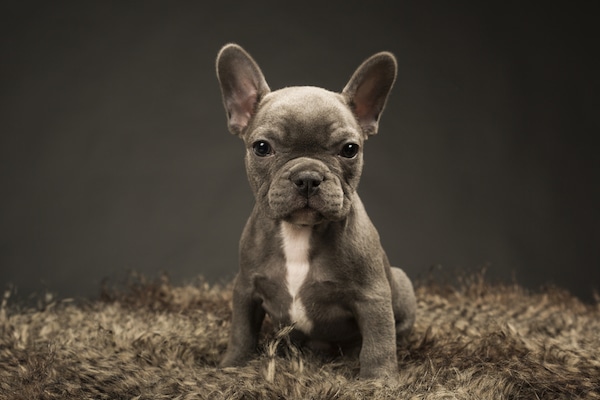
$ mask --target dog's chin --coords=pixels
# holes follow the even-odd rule
[[[324,219],[323,215],[317,211],[309,207],[305,207],[294,211],[284,218],[285,221],[295,225],[310,226],[316,225],[322,222]]]

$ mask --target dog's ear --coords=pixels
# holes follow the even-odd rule
[[[221,49],[216,61],[217,76],[221,87],[222,97],[228,120],[228,126],[231,133],[239,136],[243,134],[256,110],[258,103],[270,90],[260,69],[257,64],[245,50],[236,44],[228,44]]]
[[[377,133],[379,119],[384,108],[389,94],[396,78],[397,70],[397,63],[395,57],[390,52],[382,52],[374,55],[363,62],[354,73],[343,90],[342,93],[355,115],[363,131],[367,137]]]

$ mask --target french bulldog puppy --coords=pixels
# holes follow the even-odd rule
[[[359,66],[340,94],[316,87],[292,87],[271,91],[258,65],[247,52],[238,45],[230,44],[222,48],[217,57],[216,67],[230,132],[243,139],[246,149],[245,163],[250,186],[257,200],[240,239],[240,270],[234,282],[231,332],[227,349],[220,367],[243,366],[256,351],[259,331],[266,312],[277,326],[293,325],[295,340],[306,345],[359,346],[360,378],[394,378],[398,373],[396,340],[410,334],[415,318],[416,304],[412,283],[403,271],[390,266],[376,230],[369,218],[356,191],[363,166],[363,146],[368,137],[377,133],[378,122],[396,77],[397,64],[393,54],[386,52],[375,54]]]

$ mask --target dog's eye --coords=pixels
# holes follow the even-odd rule
[[[262,141],[258,141],[253,144],[253,148],[255,155],[259,156],[260,157],[265,157],[270,155],[274,152],[273,151],[269,143],[261,140]]]
[[[346,143],[342,148],[339,155],[345,158],[352,158],[356,156],[358,152],[359,148],[359,145],[354,143]]]

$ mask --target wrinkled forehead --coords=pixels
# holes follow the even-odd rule
[[[259,129],[264,128],[278,130],[280,134],[289,139],[296,138],[300,135],[308,138],[317,135],[323,139],[325,135],[332,141],[344,138],[352,138],[359,142],[362,136],[357,121],[349,108],[345,103],[341,95],[317,87],[295,87],[278,90],[267,95],[261,102],[256,117],[255,126]]]

